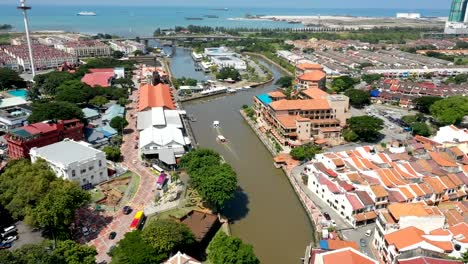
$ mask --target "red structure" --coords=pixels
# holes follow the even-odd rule
[[[12,159],[29,158],[29,152],[31,148],[46,146],[61,141],[66,138],[72,139],[78,141],[83,140],[84,136],[83,131],[84,125],[77,119],[73,119],[71,120],[60,120],[56,122],[52,121],[46,122],[42,122],[24,126],[10,131],[5,137],[8,144],[9,156]]]

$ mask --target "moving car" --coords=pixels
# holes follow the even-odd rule
[[[367,247],[367,244],[364,238],[361,238],[360,241],[360,247],[362,248]]]
[[[365,234],[366,236],[370,237],[372,233],[372,229],[371,231],[370,229],[366,231]]]
[[[109,239],[113,240],[116,236],[116,231],[115,233],[114,231],[109,234]]]
[[[123,213],[126,215],[130,214],[132,210],[130,206],[124,206],[123,209]]]
[[[326,220],[331,220],[331,219],[330,215],[326,212],[323,213],[323,214]]]

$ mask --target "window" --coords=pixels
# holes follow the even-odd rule
[[[102,165],[102,160],[99,160],[99,167],[103,166]]]
[[[72,177],[75,177],[76,173],[75,174],[75,170],[72,170]]]
[[[90,175],[92,176],[89,178],[94,179],[94,175]]]
[[[82,174],[86,172],[86,168],[82,169],[81,168],[81,172],[80,170],[81,174]]]
[[[102,177],[103,176],[103,172],[101,172],[98,174]]]
[[[90,166],[89,169],[90,171],[94,169],[94,166]]]

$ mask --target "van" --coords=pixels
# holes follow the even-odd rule
[[[3,229],[3,232],[1,234],[2,237],[4,237],[17,231],[16,227],[14,225]]]

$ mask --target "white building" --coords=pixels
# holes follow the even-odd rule
[[[146,53],[146,48],[144,44],[134,41],[131,40],[119,41],[114,40],[109,42],[110,47],[114,50],[123,52],[125,55],[132,54],[138,50],[144,53]]]
[[[107,180],[108,180],[108,175],[106,163],[106,157],[104,152],[93,148],[87,143],[82,141],[78,142],[67,139],[63,140],[63,141],[39,148],[33,148],[30,150],[30,154],[32,162],[36,162],[39,158],[45,160],[56,174],[59,177],[69,180],[78,182],[82,186],[86,186],[95,185]]]
[[[421,14],[419,13],[397,13],[396,16],[397,18],[412,19],[419,19],[421,18]]]
[[[176,158],[181,158],[186,151],[186,146],[190,144],[190,140],[184,136],[181,130],[173,126],[168,126],[163,128],[149,127],[145,129],[140,132],[139,145],[140,152],[145,155],[154,155],[161,161],[168,165],[176,165]]]
[[[452,125],[448,125],[450,126],[440,127],[433,139],[435,141],[442,144],[449,143],[464,143],[468,142],[468,129],[464,129],[458,128]]]
[[[231,67],[237,70],[246,70],[247,66],[246,62],[239,58],[235,56],[214,56],[216,57],[211,57],[211,61],[218,67],[218,69]]]

